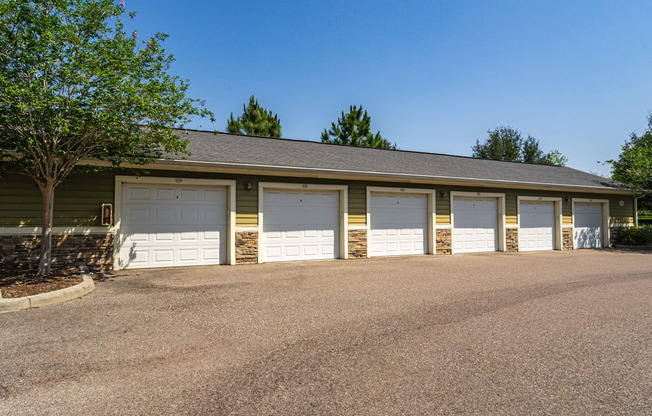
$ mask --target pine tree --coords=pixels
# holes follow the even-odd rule
[[[261,136],[277,138],[281,138],[281,125],[278,116],[260,106],[257,99],[252,94],[248,105],[243,105],[243,114],[235,119],[232,112],[227,122],[227,132],[237,134],[255,136]]]
[[[387,140],[378,132],[374,134],[371,131],[371,119],[367,112],[361,107],[354,106],[350,106],[350,111],[345,114],[344,111],[336,123],[332,123],[331,129],[322,131],[321,139],[323,143],[328,143],[367,147],[396,149],[396,145]]]

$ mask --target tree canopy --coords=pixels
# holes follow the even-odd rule
[[[243,104],[243,114],[235,119],[232,112],[227,122],[227,132],[236,134],[256,136],[261,136],[277,138],[281,138],[281,125],[278,116],[260,106],[257,99],[252,94],[248,104]]]
[[[126,14],[132,19],[136,13],[127,13],[123,2],[118,4],[111,0],[1,0],[0,5],[0,157],[17,171],[34,179],[41,191],[43,198],[42,253],[39,269],[42,274],[49,274],[52,213],[55,187],[70,174],[82,159],[101,159],[118,166],[121,162],[144,164],[159,156],[161,151],[180,155],[187,154],[186,143],[174,131],[196,115],[213,117],[211,113],[197,105],[198,101],[187,97],[188,82],[168,73],[174,58],[162,47],[167,35],[159,33],[146,40],[138,40],[138,32],[127,33],[122,20]]]
[[[342,115],[338,118],[337,123],[333,122],[330,129],[325,129],[322,133],[321,138],[322,142],[327,143],[369,147],[396,149],[396,145],[381,136],[380,131],[374,134],[371,131],[371,119],[366,110],[361,107],[353,105],[346,115],[342,110]]]
[[[539,140],[531,136],[524,138],[521,132],[511,127],[499,127],[488,131],[488,138],[482,143],[479,141],[472,147],[473,157],[487,159],[526,163],[565,166],[567,162],[567,158],[561,154],[558,150],[554,150],[544,153],[540,146]]]
[[[652,112],[648,117],[648,125],[643,134],[639,136],[635,133],[631,133],[629,140],[625,141],[621,149],[621,152],[617,160],[609,160],[612,166],[612,176],[614,180],[618,181],[640,190],[648,194],[652,193]]]

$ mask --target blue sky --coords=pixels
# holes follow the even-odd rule
[[[476,139],[484,140],[488,129],[507,124],[539,139],[544,149],[557,148],[568,157],[570,167],[607,174],[610,169],[595,162],[617,157],[622,144],[632,131],[643,132],[652,103],[652,1],[337,1],[201,1],[125,0],[128,11],[137,10],[137,16],[128,26],[138,30],[140,40],[157,32],[168,33],[167,48],[177,57],[173,72],[191,81],[190,96],[207,100],[206,106],[216,114],[217,122],[199,121],[188,127],[224,130],[229,113],[240,114],[244,103],[253,93],[262,105],[280,116],[284,137],[317,140],[322,131],[352,104],[362,104],[372,117],[372,128],[398,144],[400,149],[468,155]]]

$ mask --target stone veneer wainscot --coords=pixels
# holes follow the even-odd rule
[[[573,228],[571,227],[564,227],[562,230],[562,249],[565,250],[573,250],[574,245],[573,240]]]
[[[509,227],[505,229],[506,233],[506,252],[519,252],[519,241],[518,239],[519,229],[514,227]]]
[[[113,245],[114,237],[112,233],[73,235],[52,235],[52,268],[67,268],[85,265],[94,270],[103,271],[109,271],[113,269]],[[14,235],[12,236],[0,236],[2,247],[0,254],[0,269],[8,270],[19,269],[33,269],[38,268],[41,248],[41,235]]]
[[[451,228],[445,229],[436,229],[436,254],[452,254],[452,247]]]
[[[366,229],[355,229],[348,231],[348,254],[349,258],[367,258],[367,233]]]
[[[258,231],[236,231],[235,242],[236,264],[254,264],[258,263]]]

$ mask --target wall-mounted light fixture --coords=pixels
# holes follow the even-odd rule
[[[443,190],[439,192],[440,197],[442,197],[442,198],[446,196],[446,191],[443,191]]]
[[[564,202],[569,203],[570,201],[570,197],[564,197]]]
[[[250,190],[253,188],[252,182],[251,181],[247,181],[245,184],[245,189],[249,191]]]
[[[112,226],[113,210],[112,204],[108,203],[104,203],[106,204],[102,204],[102,225],[103,225]]]

